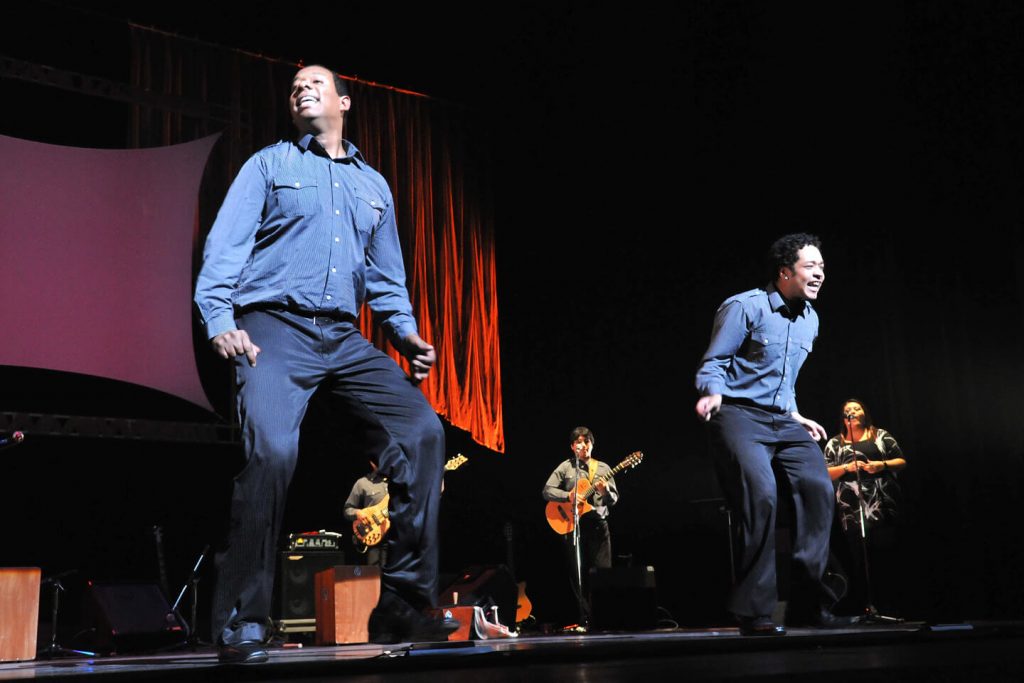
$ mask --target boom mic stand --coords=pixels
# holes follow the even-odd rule
[[[168,622],[172,622],[179,617],[185,624],[187,631],[187,645],[194,649],[200,644],[197,633],[197,620],[199,569],[209,550],[209,545],[206,545],[201,552],[196,561],[189,576],[180,591],[173,605],[167,615]],[[180,604],[186,592],[191,587],[190,621],[185,620],[181,615],[179,609]]]
[[[863,487],[857,451],[853,447],[852,414],[845,414],[844,419],[847,426],[847,433],[851,438],[849,444],[844,446],[850,449],[855,467],[856,489],[859,506],[859,534],[862,553],[863,569],[867,603],[864,609],[863,623],[901,623],[904,619],[880,614],[874,604],[871,574],[870,573],[869,552],[867,540],[867,523],[866,504],[863,493]]]

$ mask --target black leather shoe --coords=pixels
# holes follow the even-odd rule
[[[786,635],[786,630],[784,626],[773,621],[770,616],[762,616],[750,617],[742,616],[738,617],[740,634],[746,636],[782,636]]]
[[[266,662],[269,658],[269,654],[263,642],[254,640],[244,640],[237,643],[219,645],[218,657],[219,663],[230,664],[245,664]]]
[[[379,603],[370,614],[368,626],[369,638],[371,643],[387,644],[401,642],[425,642],[446,641],[449,635],[457,630],[460,624],[456,619],[443,616],[430,617],[418,611],[402,598],[389,591],[383,591]]]
[[[811,617],[809,625],[815,628],[843,628],[855,625],[862,622],[862,617],[858,616],[839,616],[834,614],[826,608],[822,607]]]

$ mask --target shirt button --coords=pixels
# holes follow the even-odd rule
[[[340,242],[340,238],[339,237],[335,237],[334,240],[336,242]]]
[[[340,184],[337,182],[335,182],[334,185],[334,187],[340,187]]]
[[[331,270],[332,273],[337,273],[336,268],[332,267]]]
[[[376,204],[377,203],[373,200],[370,201],[371,206],[375,206]]]
[[[340,210],[335,210],[335,214],[338,215],[340,215]]]
[[[332,298],[332,296],[331,295],[327,295],[326,298],[327,300],[331,300]]]
[[[299,188],[301,187],[301,183],[299,182],[295,182],[294,185],[294,187]]]

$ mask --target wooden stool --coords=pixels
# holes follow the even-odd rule
[[[0,662],[31,660],[35,658],[36,653],[41,573],[40,568],[0,568]]]

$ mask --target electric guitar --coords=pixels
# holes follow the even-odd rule
[[[546,504],[545,513],[548,523],[555,532],[564,535],[573,531],[575,525],[571,498],[566,502],[559,502],[551,501]],[[580,517],[594,509],[593,505],[588,501],[596,490],[591,481],[584,477],[580,477],[578,481],[575,496]],[[594,483],[611,479],[616,473],[633,468],[641,463],[643,458],[643,453],[638,451],[631,454],[608,473],[600,477],[595,478]]]
[[[379,503],[362,509],[364,521],[357,519],[353,522],[354,541],[361,552],[365,552],[368,548],[379,544],[390,527],[389,511],[388,507],[390,496],[386,495]],[[447,461],[444,467],[444,471],[452,471],[464,464],[469,459],[459,454]]]

